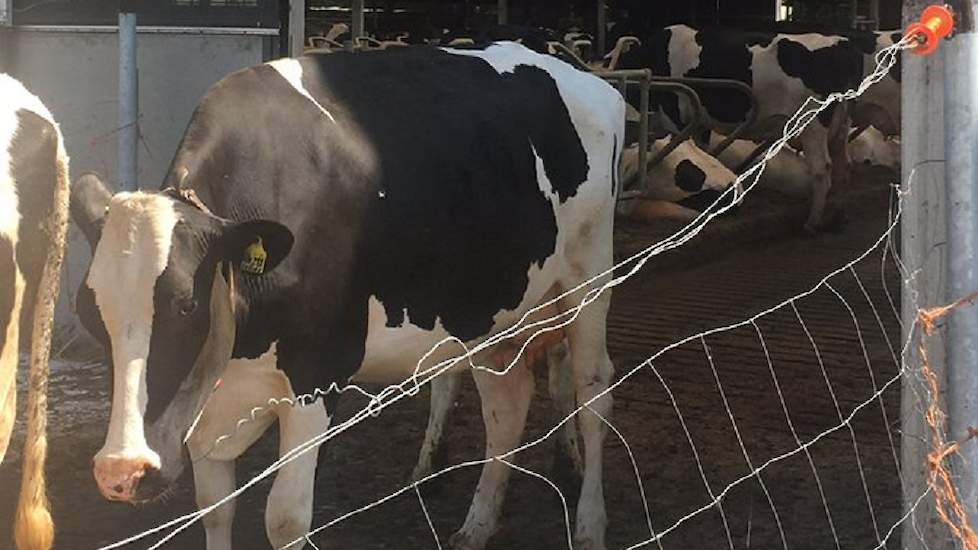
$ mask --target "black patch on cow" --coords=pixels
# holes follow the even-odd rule
[[[671,70],[668,55],[669,44],[672,34],[670,29],[666,28],[657,30],[647,35],[642,36],[640,45],[633,47],[620,56],[618,68],[649,68],[655,76],[671,76]],[[676,124],[680,124],[680,115],[678,97],[672,92],[658,92],[653,90],[650,95],[650,108],[657,111],[661,111]],[[626,100],[636,109],[640,108],[640,92],[638,86],[629,86],[626,92]],[[629,138],[625,143],[634,143]]]
[[[865,55],[872,55],[875,53],[877,45],[877,37],[875,33],[869,32],[854,32],[846,35],[846,37],[853,46],[861,53]]]
[[[681,189],[687,192],[693,193],[701,191],[706,178],[705,172],[688,159],[684,159],[677,164],[675,175],[676,185]]]
[[[45,222],[50,219],[57,179],[57,160],[58,132],[53,124],[41,116],[31,111],[21,109],[17,111],[18,129],[9,147],[11,161],[10,170],[18,195],[18,209],[20,217],[16,247],[17,264],[24,278],[25,288],[21,312],[21,338],[24,342],[30,336],[35,297],[46,258],[49,242],[48,234],[44,229]]]
[[[384,304],[389,326],[400,326],[408,315],[413,324],[431,330],[438,319],[451,334],[465,340],[487,334],[492,324],[492,317],[502,309],[515,309],[524,295],[530,264],[540,264],[554,252],[555,220],[551,204],[538,189],[534,152],[542,159],[547,178],[562,202],[573,196],[587,175],[587,157],[552,77],[540,68],[519,64],[512,73],[499,74],[485,60],[413,48],[392,54],[350,57],[322,56],[311,59],[324,79],[304,79],[313,94],[322,93],[325,81],[338,103],[349,109],[379,153],[385,197],[378,205],[378,226],[371,233],[378,273],[400,275],[375,277],[373,293]],[[401,91],[386,98],[387,109],[378,109],[375,101],[364,96],[360,83],[365,76],[363,59],[383,80],[396,79]],[[424,126],[436,131],[418,139],[418,133]],[[442,80],[450,70],[457,82]],[[431,93],[439,98],[432,105]]]
[[[12,318],[15,295],[15,281],[16,267],[14,260],[12,242],[4,236],[0,236],[0,351],[6,346],[7,330]]]
[[[698,65],[682,76],[731,79],[753,86],[752,64],[753,56],[749,49],[751,45],[748,41],[755,33],[736,33],[719,30],[701,31],[696,32],[695,41],[702,48]],[[733,124],[745,119],[751,107],[749,98],[725,88],[705,87],[694,87],[705,109],[710,117],[722,123]]]
[[[438,321],[449,333],[464,340],[486,335],[497,313],[518,307],[526,291],[530,266],[540,265],[555,252],[557,227],[552,201],[538,187],[537,155],[557,201],[567,201],[587,178],[589,160],[552,76],[538,68],[524,64],[502,75],[480,58],[449,53],[436,48],[414,47],[353,54],[312,55],[301,58],[304,88],[336,117],[335,125],[269,66],[239,71],[213,88],[198,108],[175,157],[166,185],[172,185],[181,166],[189,168],[188,184],[217,215],[234,220],[265,218],[285,223],[297,238],[291,254],[271,274],[241,280],[241,317],[234,356],[256,357],[277,339],[279,363],[298,393],[346,380],[356,372],[363,357],[370,296],[381,301],[391,327],[409,322],[430,330]],[[240,117],[240,104],[250,104],[250,116]]]
[[[144,420],[149,425],[161,416],[190,372],[210,331],[210,302],[218,258],[210,244],[218,239],[220,226],[215,220],[208,220],[204,215],[185,205],[174,203],[183,218],[174,228],[166,267],[155,282],[153,300],[153,323],[146,371],[148,400]]]
[[[707,189],[689,197],[682,199],[678,202],[679,205],[701,212],[706,211],[710,206],[714,204],[721,194],[719,191],[711,189]]]
[[[696,194],[678,201],[679,205],[695,210],[699,212],[704,212],[713,207],[711,211],[715,212],[721,208],[727,207],[732,203],[733,197],[733,193],[729,193],[723,200],[720,200],[724,192],[713,189],[706,189]],[[724,212],[728,215],[735,213],[739,206],[734,206]]]
[[[779,64],[787,75],[801,79],[804,85],[821,97],[850,88],[862,77],[862,54],[844,41],[831,46],[811,50],[802,43],[790,38],[783,38],[777,42],[777,56]]]

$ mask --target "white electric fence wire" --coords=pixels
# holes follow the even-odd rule
[[[374,395],[359,390],[370,397],[370,404],[347,419],[288,451],[252,479],[214,504],[101,548],[107,550],[121,547],[174,526],[178,526],[148,549],[155,550],[223,504],[235,498],[301,455],[338,436],[367,418],[398,402],[403,398],[417,395],[423,385],[466,360],[470,368],[504,376],[519,360],[523,352],[534,338],[544,333],[559,329],[574,321],[583,309],[598,298],[604,291],[619,285],[633,276],[654,256],[681,246],[699,234],[712,220],[733,208],[754,188],[767,163],[824,111],[834,104],[859,97],[871,86],[886,77],[901,51],[910,47],[913,42],[909,36],[899,42],[877,53],[875,70],[860,82],[858,88],[830,94],[823,100],[809,97],[786,123],[781,137],[772,144],[757,163],[738,177],[734,183],[720,195],[713,205],[684,227],[666,239],[650,246],[560,295],[529,310],[513,326],[494,335],[470,349],[459,339],[450,336],[437,344],[418,361],[413,375],[402,383],[391,385]],[[662,353],[699,337],[750,324],[755,319],[789,303],[785,302],[746,321],[725,327],[719,327],[668,346],[624,375],[620,379],[576,409],[540,438],[495,457],[463,463],[431,475],[355,512],[359,513],[389,500],[418,484],[458,468],[480,465],[511,456],[546,439],[587,406],[616,388],[638,370],[647,365],[653,368],[652,361]],[[537,327],[542,327],[528,337],[510,363],[500,371],[473,363],[473,357],[480,352]],[[526,323],[533,314],[559,303],[602,281],[601,286],[587,290],[581,302],[573,308],[543,320]],[[445,344],[451,342],[458,344],[466,352],[422,370],[423,363]],[[334,391],[344,391],[357,386],[353,385],[341,387],[334,383],[324,391],[317,387],[312,393],[296,397],[297,402],[304,404]],[[607,280],[617,270],[634,263],[625,274]],[[865,257],[879,246],[882,239],[848,266],[852,265]],[[719,501],[732,486],[728,486],[709,507],[719,506]],[[311,536],[337,521],[335,520],[306,534]],[[772,460],[779,460],[808,448],[806,444],[802,448]],[[751,183],[738,193],[739,186],[749,178]],[[838,272],[834,272],[819,282],[819,287]],[[645,543],[660,539],[667,533],[660,533]],[[796,297],[800,298],[815,291],[816,287]],[[808,443],[813,444],[829,431]],[[254,413],[242,421],[251,421]],[[893,230],[894,220],[886,234]],[[892,383],[891,379],[880,392]]]
[[[642,501],[647,524],[649,529],[650,536],[655,538],[655,532],[652,521],[651,507],[648,500],[638,464],[629,444],[623,434],[605,417],[588,405],[587,410],[593,414],[598,418],[612,430],[620,440],[625,448],[631,462]],[[660,541],[658,545],[660,550],[664,550]]]
[[[443,550],[436,530],[431,519],[426,505],[418,485],[415,485],[414,488],[421,508],[438,550]]]
[[[494,457],[491,459],[502,463],[517,471],[538,479],[544,482],[556,493],[560,500],[562,508],[567,548],[569,550],[574,550],[573,540],[570,517],[569,507],[563,492],[550,479],[543,475],[528,469],[520,466],[501,457]]]
[[[873,390],[877,390],[877,382],[868,349],[854,309],[850,305],[834,287],[826,285],[843,304],[850,316],[857,334]],[[895,352],[881,318],[869,294],[854,268],[849,270],[855,280],[864,298],[869,305],[877,322],[895,366],[899,366]],[[879,403],[881,414],[897,474],[900,479],[902,487],[903,481],[902,471],[900,467],[896,443],[893,437],[890,420],[884,403],[881,397]]]
[[[719,376],[712,353],[706,341],[705,337],[700,339],[705,353],[716,383],[727,414],[730,421],[742,453],[749,469],[754,472],[754,467],[734,417],[725,392],[719,378]],[[758,472],[757,479],[758,483],[762,490],[773,514],[783,548],[787,550],[788,546],[786,537],[780,517],[770,493],[765,483]],[[746,539],[750,539],[749,531]]]
[[[841,546],[829,506],[825,494],[822,482],[810,451],[803,444],[791,419],[779,380],[776,374],[766,341],[760,328],[754,320],[751,323],[758,337],[770,373],[772,378],[787,425],[798,447],[804,449],[804,453],[813,475],[825,513],[829,528],[834,540],[836,548],[841,550]],[[840,426],[844,425],[851,430],[847,420],[842,420],[840,414]],[[817,358],[821,364],[821,357]]]
[[[654,375],[665,390],[670,402],[680,421],[680,425],[692,451],[701,479],[711,500],[719,512],[729,546],[731,550],[734,548],[731,534],[728,523],[727,518],[721,503],[721,498],[716,495],[712,489],[706,476],[702,462],[695,444],[689,431],[683,415],[680,410],[677,402],[673,393],[665,380],[653,364],[650,364]]]
[[[792,303],[792,308],[798,321],[810,343],[820,369],[821,374],[834,406],[839,420],[842,421],[842,413],[840,405],[827,371],[822,354],[811,332],[802,317],[795,303]],[[850,436],[863,490],[877,542],[880,542],[880,533],[870,492],[865,476],[855,430],[852,425],[847,425]],[[875,393],[878,389],[872,372],[872,368],[862,333],[853,310],[845,299],[834,288],[831,284],[827,282],[826,287],[843,303],[852,318],[866,364],[873,382],[872,388]],[[879,402],[885,418],[885,408],[882,397],[880,395]]]

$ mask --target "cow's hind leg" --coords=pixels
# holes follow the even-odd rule
[[[201,509],[214,505],[235,490],[235,464],[234,460],[222,461],[203,458],[193,462],[193,469],[197,507]],[[201,520],[205,529],[206,543],[207,550],[232,550],[232,527],[235,510],[235,498],[227,502],[205,516]]]
[[[445,425],[450,411],[457,398],[462,376],[462,372],[447,372],[434,378],[430,383],[431,393],[429,418],[424,441],[415,467],[412,474],[412,480],[417,481],[431,474],[437,462],[437,457],[445,451],[444,434]]]
[[[522,360],[505,375],[501,376],[475,370],[474,375],[481,399],[483,416],[486,432],[486,457],[490,459],[506,453],[516,447],[522,435],[530,402],[534,389],[533,375]],[[512,462],[515,458],[510,457],[500,460],[491,460],[484,465],[478,485],[463,526],[450,540],[450,547],[454,550],[482,550],[496,529],[512,467],[502,461]]]
[[[283,548],[294,540],[299,542],[286,548],[290,550],[299,550],[305,546],[304,536],[309,532],[312,519],[315,473],[319,450],[318,446],[298,456],[280,469],[272,486],[267,502],[265,518],[267,536],[275,549]],[[329,418],[322,400],[314,403],[294,406],[284,405],[279,406],[280,438],[280,455],[284,454],[325,432],[329,426]]]
[[[607,292],[582,310],[577,320],[565,327],[569,346],[578,403],[585,408],[579,413],[577,418],[583,439],[585,455],[585,469],[576,515],[575,547],[579,549],[600,550],[605,549],[604,538],[607,521],[603,493],[602,466],[603,442],[607,429],[604,419],[610,419],[612,408],[612,397],[610,392],[605,393],[613,378],[613,366],[606,350],[606,318],[611,294]]]
[[[547,349],[548,379],[548,387],[555,411],[558,415],[557,421],[565,419],[576,409],[577,404],[576,399],[572,365],[566,340]],[[565,460],[569,460],[573,470],[579,478],[583,476],[584,466],[579,447],[576,416],[567,420],[558,433],[557,444],[557,451],[554,461],[554,469],[556,474],[560,475],[564,473]]]

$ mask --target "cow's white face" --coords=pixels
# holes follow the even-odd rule
[[[900,154],[901,144],[898,137],[888,137],[874,127],[868,127],[848,143],[850,158],[854,163],[885,167],[898,173],[900,169]]]
[[[182,472],[182,440],[231,356],[236,328],[232,309],[234,281],[243,252],[259,236],[274,249],[291,247],[291,235],[280,225],[269,222],[232,223],[216,217],[166,193],[120,193],[110,197],[100,182],[83,179],[73,189],[72,216],[93,244],[93,257],[89,272],[78,293],[78,311],[85,327],[104,343],[111,356],[113,371],[113,393],[110,420],[104,445],[94,458],[94,473],[101,493],[110,500],[140,501],[155,497]],[[276,251],[267,257],[267,270],[285,256]]]
[[[687,201],[695,197],[702,199],[686,206],[698,210],[702,210],[707,207],[736,180],[736,175],[719,161],[704,151],[691,139],[686,139],[658,163],[648,168],[647,177],[647,195],[648,199],[676,202]],[[622,154],[622,174],[626,187],[638,177],[638,146],[634,145],[625,149]],[[658,139],[654,144],[650,157],[667,145],[668,139]]]

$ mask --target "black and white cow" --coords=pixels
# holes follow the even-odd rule
[[[427,351],[450,336],[474,346],[525,318],[530,321],[569,311],[584,295],[553,298],[611,267],[616,177],[624,131],[624,102],[616,90],[600,79],[510,42],[481,49],[459,50],[413,47],[355,54],[337,53],[282,60],[233,73],[211,88],[195,111],[161,191],[110,194],[96,177],[82,178],[73,190],[72,215],[95,248],[92,263],[78,294],[77,307],[85,325],[111,349],[114,373],[112,413],[105,444],[95,458],[94,474],[104,497],[133,503],[151,498],[173,483],[183,468],[182,441],[187,436],[201,507],[211,504],[234,490],[233,462],[274,419],[235,425],[254,405],[352,381],[395,383],[410,378]],[[610,383],[613,368],[605,347],[605,319],[610,297],[603,295],[569,325],[531,342],[542,347],[566,337],[578,400],[602,415],[610,414],[611,396],[595,399]],[[503,453],[519,443],[532,390],[532,375],[520,362],[506,377],[476,371],[487,434],[487,456]],[[277,548],[303,536],[311,521],[314,451],[278,472],[265,514],[269,537]],[[576,538],[581,548],[604,548],[605,515],[601,471],[604,424],[595,414],[583,413],[579,420],[587,466],[577,513]],[[510,466],[500,461],[487,462],[465,523],[451,542],[455,548],[483,548],[496,527]],[[284,451],[327,429],[336,394],[312,405],[278,408]],[[230,547],[232,505],[205,519],[209,549]],[[480,352],[476,361],[498,367],[509,363],[529,332]],[[420,367],[459,356],[459,345],[438,347]],[[215,445],[217,434],[233,434]]]
[[[662,204],[654,211],[662,213],[654,217],[667,217],[684,221],[691,221],[718,200],[736,180],[736,174],[717,159],[704,151],[690,138],[681,143],[658,162],[648,167],[646,173],[646,192],[641,200],[625,200],[618,205],[618,213],[630,217],[635,217],[637,204],[647,205],[649,201]],[[626,188],[639,177],[638,146],[633,144],[624,150],[622,156],[622,178]],[[660,138],[652,143],[650,158],[667,145],[669,138]],[[644,206],[640,209],[648,213],[649,209]],[[648,218],[643,214],[638,214],[639,218]]]
[[[900,133],[901,117],[900,85],[901,81],[901,65],[898,57],[897,62],[891,67],[886,76],[865,91],[863,95],[855,99],[851,114],[854,126],[859,127],[873,126],[886,137],[891,137]],[[854,34],[845,36],[861,51],[864,57],[864,77],[869,75],[876,67],[875,56],[881,51],[899,42],[904,37],[901,31],[879,31]]]
[[[0,184],[0,463],[6,454],[13,428],[16,410],[16,374],[21,341],[30,337],[31,360],[27,412],[27,435],[24,447],[22,486],[16,514],[14,539],[19,550],[45,550],[52,547],[54,533],[45,490],[44,467],[46,452],[46,408],[47,378],[55,303],[58,297],[68,215],[69,164],[59,127],[44,104],[15,79],[0,72]]]
[[[811,183],[804,154],[790,147],[785,147],[768,161],[758,180],[758,187],[771,190],[799,199],[803,199],[811,195]],[[872,126],[861,132],[851,132],[851,140],[847,144],[848,154],[855,166],[886,168],[894,173],[899,173],[900,161],[900,144],[898,140],[884,136],[880,131]],[[760,144],[749,140],[735,140],[719,154],[718,161],[732,170],[745,170],[744,163],[748,161],[755,162],[760,159],[756,151]],[[713,131],[710,136],[710,147],[718,145],[726,138]],[[750,184],[750,179],[744,184]]]
[[[730,30],[717,28],[699,29],[684,25],[674,25],[642,38],[642,43],[621,55],[618,68],[651,68],[654,74],[677,77],[725,78],[740,81],[751,87],[759,103],[758,122],[743,135],[751,139],[767,139],[780,137],[784,123],[809,97],[824,98],[830,94],[854,87],[863,78],[864,54],[845,37],[810,34],[794,35]],[[848,125],[848,106],[843,102],[824,112],[799,137],[800,148],[804,151],[812,186],[811,205],[805,228],[815,232],[821,226],[828,192],[832,184],[844,184],[848,178],[848,161],[844,147]],[[749,98],[724,88],[702,88],[694,86],[703,103],[707,125],[724,133],[747,118],[750,108]],[[668,94],[656,94],[654,102],[671,121],[688,119],[690,106],[687,98]]]

